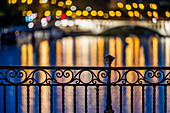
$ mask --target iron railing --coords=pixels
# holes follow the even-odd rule
[[[153,90],[152,93],[153,97],[152,98],[152,108],[153,113],[156,113],[156,87],[162,86],[164,89],[164,109],[163,107],[165,113],[167,112],[167,88],[170,84],[170,67],[110,67],[113,57],[109,56],[107,60],[109,67],[42,67],[12,66],[0,66],[0,84],[3,88],[3,109],[4,113],[6,113],[7,105],[6,101],[7,97],[7,86],[15,86],[15,112],[18,113],[18,86],[26,86],[27,95],[27,112],[30,113],[30,87],[38,86],[38,93],[39,97],[38,101],[39,109],[39,113],[41,113],[42,108],[42,104],[41,100],[42,96],[42,87],[46,86],[50,86],[50,111],[48,112],[54,113],[54,87],[62,86],[62,113],[65,113],[65,87],[73,87],[73,112],[76,113],[77,111],[77,102],[76,104],[77,96],[77,87],[80,86],[84,87],[85,91],[84,92],[84,104],[85,110],[81,113],[88,113],[88,87],[94,86],[96,90],[96,108],[94,108],[97,113],[101,112],[99,109],[99,104],[100,100],[99,93],[99,87],[106,86],[107,88],[107,92],[106,109],[102,112],[110,113],[117,112],[112,109],[112,104],[111,100],[114,95],[111,94],[111,86],[119,86],[119,112],[122,113],[123,106],[122,105],[122,101],[123,96],[122,92],[124,87],[130,87],[131,91],[130,90],[131,100],[131,113],[133,113],[134,109],[133,107],[134,105],[133,101],[134,93],[134,87],[142,87],[141,95],[142,101],[142,113],[146,112],[145,107],[145,92],[145,87],[151,86]],[[88,80],[83,80],[84,76],[88,76]],[[42,76],[45,78],[43,80],[39,80],[40,76]]]

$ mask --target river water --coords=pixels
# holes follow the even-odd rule
[[[129,37],[114,37],[90,36],[64,37],[60,39],[48,41],[49,40],[44,40],[37,43],[31,44],[33,43],[10,45],[5,45],[1,46],[0,57],[0,65],[3,66],[67,66],[95,66],[99,67],[108,66],[104,60],[104,56],[109,54],[116,57],[112,64],[113,67],[136,66],[170,66],[170,39],[165,37],[154,36],[146,37],[138,37],[134,35],[130,35]],[[38,87],[30,87],[30,111],[33,113],[38,113]],[[15,87],[7,87],[7,112],[11,113],[15,112],[15,105],[14,107],[15,99]],[[43,87],[42,90],[42,113],[50,113],[50,106],[49,87]],[[96,94],[95,87],[90,87],[88,90],[88,112],[92,113],[96,112],[95,105],[96,107]],[[61,101],[62,103],[61,87],[54,87],[54,112],[58,113],[62,112],[62,108]],[[142,92],[141,88],[134,87],[134,112],[137,113],[143,112],[141,108],[142,104],[141,92]],[[66,88],[65,101],[66,106],[65,107],[66,113],[73,113],[73,88]],[[19,87],[19,112],[25,113],[27,109],[26,94],[26,87]],[[130,113],[130,88],[123,87],[123,113]],[[156,92],[156,109],[158,113],[164,112],[163,105],[164,105],[163,94],[163,88],[159,87]],[[84,90],[84,87],[79,87],[77,91],[77,113],[84,113],[84,92],[79,90]],[[112,90],[112,106],[116,113],[120,112],[119,111],[119,92],[119,87],[113,87]],[[145,111],[148,113],[152,113],[152,87],[147,87],[145,95],[146,96]],[[99,109],[101,113],[104,111],[105,107],[106,91],[106,87],[100,87],[100,94],[99,92],[100,100],[100,107]],[[0,94],[0,100],[3,100],[3,94]],[[168,105],[166,106],[170,106],[170,99],[168,96]],[[0,112],[3,112],[3,107],[0,107]],[[168,94],[170,93],[170,89],[168,86]],[[3,101],[1,101],[0,105],[3,106]],[[3,89],[1,86],[0,90],[3,91]],[[169,113],[170,112],[170,108],[168,108]]]

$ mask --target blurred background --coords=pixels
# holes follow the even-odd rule
[[[3,66],[100,66],[102,67],[107,65],[103,57],[109,54],[117,58],[112,63],[112,67],[137,66],[170,66],[170,0],[0,0],[0,65]],[[38,90],[36,87],[32,87],[30,92],[31,96],[30,101],[30,112],[38,112]],[[11,113],[15,111],[14,100],[14,87],[9,87],[7,90],[7,105],[9,105],[7,112]],[[123,88],[123,111],[126,113],[130,112],[130,88]],[[26,112],[26,91],[23,87],[19,89],[19,112]],[[62,98],[61,93],[61,87],[57,87],[54,92],[56,96],[54,103],[55,108],[54,112],[61,112],[62,108],[60,103]],[[95,91],[93,87],[89,88],[88,99],[89,112],[95,112]],[[159,88],[156,93],[157,103],[156,102],[157,112],[161,113],[164,112],[163,105],[163,90]],[[44,103],[42,106],[42,112],[47,113],[50,111],[49,94],[47,91],[49,87],[47,89],[43,89],[43,96],[42,100]],[[73,91],[66,88],[66,112],[71,113],[73,112],[73,100],[69,97],[73,95]],[[113,108],[115,112],[119,112],[119,93],[118,95],[119,89],[118,87],[111,91],[113,95],[112,102]],[[152,113],[152,95],[151,88],[147,87],[146,92],[146,100],[150,100],[145,103],[146,113]],[[141,90],[136,88],[135,90],[134,109],[136,113],[142,112],[141,108],[138,106],[141,101]],[[83,94],[80,89],[76,91],[80,92],[77,97],[77,108],[80,113],[84,110],[84,105]],[[100,112],[103,112],[105,107],[106,89],[104,87],[100,89]],[[168,107],[170,103],[170,100],[168,97],[167,102]],[[0,112],[4,112],[1,106]],[[136,77],[130,76],[131,80]],[[4,105],[1,100],[0,105]],[[0,88],[1,92],[4,88]],[[170,111],[169,107],[166,111]],[[41,76],[39,80],[43,79]],[[170,92],[169,88],[167,92]]]

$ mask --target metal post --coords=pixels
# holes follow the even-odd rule
[[[111,71],[112,70],[108,69],[108,75],[107,88],[107,98],[106,105],[107,103],[106,108],[104,111],[104,113],[114,113],[114,110],[112,109],[111,100]],[[116,58],[110,55],[109,55],[105,57],[104,57],[107,62],[109,68],[110,66],[111,68],[112,61]]]

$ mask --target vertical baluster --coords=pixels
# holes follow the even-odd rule
[[[100,86],[96,85],[96,113],[99,113],[99,87]]]
[[[156,113],[156,107],[155,109],[156,105],[156,87],[157,86],[153,85],[153,113]]]
[[[122,113],[122,85],[120,85],[120,113]]]
[[[145,111],[145,107],[144,109],[145,105],[145,99],[144,101],[145,97],[145,94],[144,96],[145,90],[145,86],[142,86],[142,113],[146,112]]]
[[[30,97],[29,92],[30,92],[29,87],[31,86],[27,85],[27,113],[29,113],[29,112],[30,100],[29,102]]]
[[[74,107],[74,113],[76,113],[76,85],[72,86],[74,87],[73,92],[74,90],[74,105],[73,103]]]
[[[3,93],[4,99],[3,97],[4,101],[3,99],[4,105],[4,113],[6,113],[6,85],[4,85],[4,95]]]
[[[131,87],[131,113],[133,113],[133,84]]]
[[[63,84],[62,86],[62,112],[65,113],[65,107],[64,100],[65,102],[65,97],[64,93],[65,89],[64,90],[65,86]]]
[[[89,112],[88,111],[87,98],[87,85],[85,85],[85,113]]]
[[[41,85],[39,85],[39,113],[41,113]]]
[[[167,113],[167,85],[165,85],[164,88],[164,113]]]
[[[51,113],[53,113],[53,85],[51,85],[50,88],[50,101]]]
[[[18,113],[18,85],[15,85],[15,112]]]

